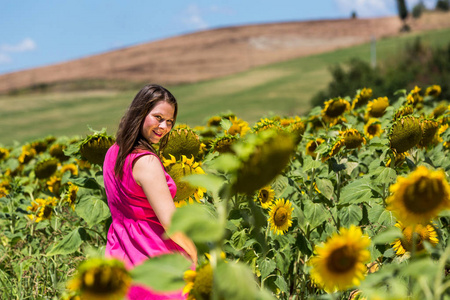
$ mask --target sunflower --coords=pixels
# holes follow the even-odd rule
[[[127,292],[131,282],[131,277],[129,273],[125,268],[123,262],[115,259],[92,258],[83,262],[78,268],[77,273],[74,278],[70,280],[67,284],[69,290],[80,292],[81,299],[90,300],[106,299],[111,300],[118,300],[123,298]]]
[[[191,203],[193,202],[191,197],[196,193],[195,199],[199,202],[200,195],[199,194],[203,195],[204,189],[200,189],[191,185],[183,180],[183,177],[193,174],[205,174],[201,167],[199,163],[194,161],[194,156],[189,159],[183,155],[180,160],[176,160],[174,156],[170,155],[171,159],[167,159],[163,158],[163,163],[165,167],[167,172],[172,178],[175,182],[177,187],[177,191],[174,200],[176,206],[181,206],[187,201]]]
[[[398,222],[394,225],[398,228],[402,230],[403,237],[393,242],[392,246],[397,255],[403,255],[407,252],[412,251],[413,247],[413,229],[414,227],[415,251],[420,252],[424,250],[424,246],[423,242],[426,241],[432,245],[436,245],[439,241],[438,236],[435,229],[432,224],[422,225],[420,224],[405,226],[400,222]]]
[[[289,132],[293,134],[297,143],[298,143],[302,140],[306,127],[303,121],[298,117],[290,119],[282,119],[280,122],[281,126],[286,128]],[[284,126],[282,125],[285,124]]]
[[[441,103],[433,109],[432,113],[430,114],[430,118],[437,118],[443,115],[447,112],[448,108],[448,104],[444,103]]]
[[[5,187],[1,186],[0,187],[0,198],[6,197],[9,193],[9,192]]]
[[[387,97],[380,97],[371,101],[367,104],[366,115],[366,119],[373,118],[377,118],[382,117],[385,113],[386,109],[389,105],[389,102]]]
[[[0,147],[0,160],[4,160],[4,159],[8,158],[10,153],[8,149]]]
[[[253,128],[253,132],[257,133],[268,129],[273,129],[278,127],[279,125],[277,121],[272,119],[264,118],[261,119],[255,124]]]
[[[36,222],[37,223],[41,221],[50,219],[53,212],[53,207],[56,206],[57,198],[53,197],[49,197],[46,199],[40,199],[42,198],[36,199],[33,203],[32,201],[32,206],[30,206],[26,209],[32,212],[33,213],[26,216],[31,220]]]
[[[422,148],[426,148],[432,144],[438,131],[439,127],[439,123],[435,121],[431,120],[424,120],[421,122],[422,132],[422,138],[418,144],[418,146]]]
[[[31,143],[31,148],[35,149],[36,153],[38,154],[43,152],[46,151],[48,144],[46,141],[42,140],[38,140]]]
[[[80,148],[80,153],[83,158],[88,161],[92,164],[103,165],[106,153],[110,147],[114,144],[115,140],[113,137],[109,136],[104,132],[98,132],[94,134],[89,136],[88,136],[82,141],[81,141],[79,146]]]
[[[317,152],[316,154],[315,151],[319,145],[326,141],[325,140],[321,138],[317,138],[316,140],[312,140],[307,143],[306,148],[306,154],[311,156],[314,158],[318,157],[317,156]]]
[[[58,196],[60,191],[61,185],[61,178],[57,176],[52,176],[46,183],[49,190],[51,192],[55,195]]]
[[[390,146],[393,151],[397,153],[402,153],[407,151],[419,143],[422,138],[422,128],[419,120],[412,116],[405,116],[394,122],[390,130],[389,135]]]
[[[225,135],[221,137],[219,137],[212,142],[212,146],[213,152],[224,153],[233,153],[232,146],[238,139],[238,137],[230,135]]]
[[[394,165],[396,167],[400,167],[406,160],[406,158],[409,154],[406,152],[402,152],[404,153],[397,153],[395,154]],[[392,162],[390,157],[386,164],[387,167],[391,167]]]
[[[441,170],[435,171],[431,171],[423,166],[419,166],[416,170],[409,174],[407,178],[401,176],[397,178],[397,182],[389,187],[392,195],[387,198],[387,209],[393,212],[399,221],[406,225],[415,224],[427,224],[438,215],[440,211],[450,208],[450,187],[445,177],[445,173]]]
[[[334,156],[338,154],[341,149],[345,146],[344,140],[341,138],[340,138],[333,144],[332,148],[329,153],[324,155],[321,160],[324,162]]]
[[[91,168],[91,163],[89,161],[81,159],[75,159],[76,161],[77,166],[81,169],[83,169],[87,170]]]
[[[207,126],[210,127],[216,127],[220,126],[220,125],[222,118],[221,116],[214,116],[210,118],[207,122]]]
[[[77,196],[77,193],[79,189],[79,187],[70,182],[68,182],[68,184],[69,186],[64,198],[69,204],[72,208],[74,211],[75,209],[75,204]]]
[[[282,235],[291,227],[292,223],[292,216],[293,208],[291,203],[287,199],[286,201],[282,198],[277,200],[272,204],[270,208],[269,217],[268,221],[270,225],[272,231],[278,235],[280,234]]]
[[[370,118],[364,127],[364,132],[366,136],[370,139],[371,139],[377,136],[380,136],[383,131],[381,127],[381,125],[379,119],[375,118]]]
[[[394,117],[394,121],[398,120],[399,119],[404,116],[411,115],[414,113],[414,109],[413,107],[408,105],[409,106],[404,106],[398,109],[395,114]]]
[[[54,158],[48,158],[50,159],[45,159],[37,163],[34,169],[35,174],[37,178],[42,179],[48,178],[52,175],[54,174],[58,167],[58,160]]]
[[[63,150],[67,148],[67,146],[63,144],[55,144],[50,147],[49,153],[52,157],[56,157],[58,159],[62,162],[67,160],[71,157],[65,155]]]
[[[358,130],[354,129],[348,129],[339,133],[342,138],[342,140],[346,148],[349,149],[361,148],[362,144],[365,144],[366,142],[365,138],[363,136]]]
[[[352,109],[354,109],[363,106],[361,105],[365,105],[372,96],[373,92],[371,88],[362,88],[356,96],[352,103]]]
[[[294,152],[297,145],[293,136],[285,131],[265,130],[253,135],[250,135],[243,141],[234,147],[237,157],[239,160],[239,165],[236,170],[236,175],[233,187],[234,191],[240,193],[252,194],[256,191],[270,183],[288,164],[291,156]]]
[[[310,125],[312,130],[314,130],[314,131],[324,127],[324,124],[321,116],[319,115],[314,115],[310,117],[309,117],[307,121]]]
[[[188,300],[192,300],[211,299],[211,295],[213,286],[213,270],[210,263],[208,262],[197,270],[198,271],[189,270],[184,273],[184,280],[186,281],[186,285],[183,290],[183,294],[189,293]]]
[[[247,122],[234,116],[232,117],[230,117],[229,120],[231,121],[232,125],[225,133],[234,136],[238,134],[242,137],[249,131],[250,131],[250,127],[249,127]]]
[[[407,104],[415,106],[419,105],[418,104],[423,102],[423,98],[420,94],[421,89],[419,87],[415,86],[413,90],[411,90],[409,94],[407,96]]]
[[[369,261],[370,257],[370,253],[368,249],[370,245],[370,238],[366,235],[364,235],[359,227],[352,225],[349,229],[341,228],[339,234],[335,233],[332,237],[328,239],[326,243],[315,247],[314,251],[315,255],[310,259],[308,263],[312,268],[310,273],[312,280],[326,291],[331,293],[337,290],[343,291],[354,286],[358,286],[365,276],[366,268],[365,263]]]
[[[183,155],[187,157],[196,157],[200,151],[201,143],[198,135],[190,128],[186,125],[179,125],[172,130],[169,134],[168,142],[161,155],[166,158],[170,158],[170,155],[174,156],[176,160],[180,160]]]
[[[272,202],[274,199],[275,193],[273,189],[272,189],[270,185],[269,185],[259,189],[257,196],[257,201],[258,199],[261,204],[261,206],[265,209],[269,208],[271,206]]]
[[[327,101],[323,104],[325,105],[322,111],[322,117],[325,122],[331,124],[329,125],[334,125],[340,120],[342,116],[345,112],[350,110],[350,103],[346,100],[342,98],[338,97],[339,98],[334,98]]]
[[[77,176],[78,174],[78,169],[77,165],[73,164],[67,164],[61,167],[63,168],[60,169],[60,173],[63,174],[67,171],[69,171],[73,176]]]
[[[26,164],[37,155],[37,154],[36,150],[29,145],[26,145],[22,146],[22,152],[20,156],[18,157],[18,161],[22,164]]]
[[[425,92],[425,96],[431,96],[435,98],[437,98],[441,93],[441,87],[438,85],[434,85],[427,87],[427,88]]]

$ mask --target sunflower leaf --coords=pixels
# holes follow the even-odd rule
[[[275,260],[266,258],[264,258],[258,262],[259,269],[261,273],[261,278],[263,279],[270,275],[275,269],[276,268],[276,264]]]
[[[305,161],[303,167],[303,172],[306,172],[313,169],[318,168],[324,165],[323,164],[320,160],[313,160],[310,156],[306,156],[305,159]]]
[[[224,226],[221,226],[213,212],[204,205],[193,204],[178,208],[173,215],[170,228],[168,232],[169,235],[179,231],[184,233],[188,236],[195,242],[214,242],[219,240],[222,238],[224,231]]]
[[[436,268],[437,270],[435,263],[431,258],[427,257],[427,258],[414,261],[412,261],[401,269],[401,274],[405,276],[411,276],[417,278],[418,278],[422,276],[430,276],[431,274],[436,273]]]
[[[192,185],[192,186],[201,187],[216,194],[218,192],[225,182],[224,178],[215,175],[209,174],[193,174],[182,178],[184,182],[185,181]]]
[[[77,215],[84,219],[90,227],[95,225],[110,217],[111,216],[110,211],[108,206],[102,199],[97,196],[86,194],[81,196],[79,201],[76,206],[75,211]]]
[[[87,236],[85,229],[80,227],[78,227],[68,234],[61,240],[54,244],[50,251],[46,254],[47,256],[60,255],[67,255],[72,253],[78,250],[84,240],[86,240]]]
[[[342,204],[357,204],[370,201],[373,195],[372,192],[373,189],[369,177],[362,177],[355,180],[343,188],[342,188],[339,202]]]
[[[392,242],[397,239],[402,237],[402,232],[399,228],[395,227],[391,227],[386,230],[376,235],[373,239],[373,243],[376,244],[387,244]]]
[[[230,239],[231,245],[237,250],[241,250],[246,242],[248,238],[248,236],[245,232],[245,230],[241,230],[243,231],[238,231],[234,232]]]
[[[249,267],[241,263],[236,263],[231,262],[227,263],[220,263],[214,273],[214,286],[218,296],[222,299],[256,299],[265,300],[274,299],[268,292],[259,289],[256,284],[254,277]]]
[[[314,203],[310,201],[306,201],[308,202],[305,202],[305,208],[304,213],[306,221],[307,222],[314,228],[318,226],[328,219],[329,215],[327,211],[322,204],[318,203]]]
[[[389,184],[394,181],[397,177],[397,174],[395,170],[391,168],[382,166],[380,166],[372,172],[372,176],[376,177],[374,181],[377,184]]]
[[[131,270],[130,274],[134,282],[146,285],[157,291],[172,291],[180,289],[185,285],[183,277],[184,273],[188,269],[191,264],[192,263],[183,256],[179,254],[167,254],[165,255],[157,256],[146,260],[141,264]]]
[[[330,180],[326,179],[316,178],[315,183],[316,181],[317,187],[318,189],[323,196],[329,200],[332,198],[334,192],[334,188],[332,183]]]
[[[283,292],[287,294],[288,294],[289,290],[288,291],[288,286],[285,280],[282,276],[278,275],[275,281],[276,286]]]
[[[346,227],[348,227],[353,224],[356,225],[360,222],[363,216],[362,209],[357,205],[349,205],[343,207],[339,209],[339,211],[338,215],[342,225]]]

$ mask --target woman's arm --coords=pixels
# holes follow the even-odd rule
[[[165,230],[169,228],[172,216],[176,209],[168,187],[163,169],[159,160],[154,155],[145,155],[136,160],[132,170],[133,176],[135,180],[142,188],[148,200],[160,222]],[[197,264],[197,251],[194,243],[187,236],[180,232],[170,235],[171,239],[185,250],[195,264]]]

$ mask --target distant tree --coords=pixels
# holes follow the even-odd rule
[[[419,18],[426,9],[426,8],[422,0],[414,6],[412,10],[412,16],[415,18]]]
[[[356,11],[352,11],[351,16],[352,19],[356,19],[357,18],[357,14]]]
[[[450,9],[450,0],[438,0],[436,3],[436,10],[447,11],[449,11]]]
[[[403,23],[403,25],[401,29],[401,31],[409,31],[410,28],[409,27],[406,22],[406,20],[408,16],[408,9],[407,9],[405,0],[397,0],[397,4],[398,12],[399,16]]]

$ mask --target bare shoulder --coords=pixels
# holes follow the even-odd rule
[[[155,156],[150,154],[148,155],[144,155],[136,159],[134,162],[132,170],[133,176],[138,184],[139,184],[146,179],[164,176],[164,175],[160,160]]]

